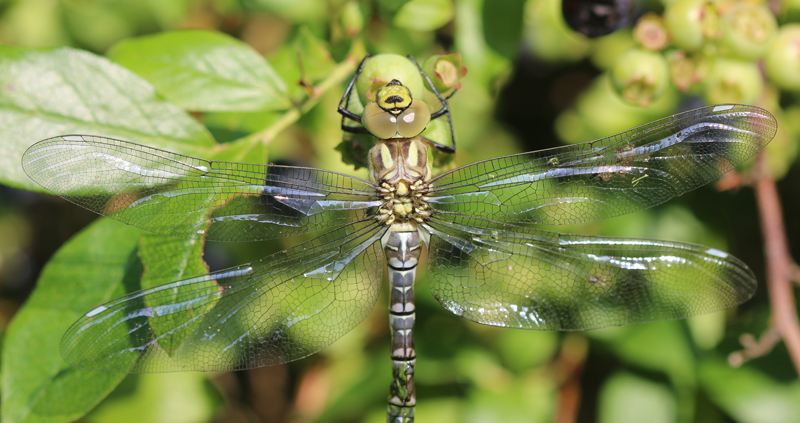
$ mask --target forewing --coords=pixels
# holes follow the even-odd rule
[[[78,205],[102,215],[160,234],[189,238],[203,236],[215,241],[251,241],[280,238],[320,230],[326,230],[365,218],[369,208],[380,204],[375,187],[365,181],[345,175],[311,168],[222,162],[199,159],[110,138],[82,135],[66,135],[52,138],[36,143],[26,151],[22,162],[25,172],[41,186]]]
[[[770,113],[757,107],[738,105],[719,105],[701,108],[668,117],[616,135],[591,142],[497,158],[458,168],[434,179],[428,197],[432,208],[440,211],[511,223],[564,224],[596,220],[630,213],[657,205],[716,179],[754,155],[770,141],[776,132],[777,123]]]
[[[100,371],[132,373],[186,371],[238,370],[289,362],[315,353],[341,337],[364,319],[372,309],[378,296],[384,262],[379,240],[387,228],[372,220],[349,225],[287,250],[279,252],[252,263],[132,293],[91,310],[69,329],[62,340],[61,351],[65,360],[76,367]]]
[[[430,232],[428,280],[433,294],[444,307],[455,314],[482,324],[538,330],[584,330],[642,322],[683,318],[733,307],[749,299],[755,291],[756,281],[752,271],[738,259],[717,249],[686,243],[639,239],[565,235],[523,227],[499,226],[495,229],[480,229],[489,222],[473,221],[471,226],[434,219],[423,227]]]

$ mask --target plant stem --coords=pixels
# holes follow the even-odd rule
[[[779,197],[774,179],[764,169],[765,154],[763,151],[757,158],[757,178],[755,189],[765,246],[765,253],[767,265],[767,287],[775,326],[781,335],[798,374],[800,374],[800,325],[795,307],[795,300],[790,275],[793,263],[789,252]]]
[[[270,142],[281,132],[296,122],[302,116],[317,104],[322,96],[330,89],[337,86],[353,74],[358,63],[358,59],[352,55],[348,55],[339,65],[337,65],[327,78],[311,89],[311,94],[298,105],[288,110],[276,121],[271,125],[242,139],[243,143],[251,143],[259,141],[266,145]]]

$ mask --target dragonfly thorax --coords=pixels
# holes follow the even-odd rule
[[[424,221],[430,218],[431,212],[425,195],[428,191],[428,182],[431,176],[431,168],[427,145],[420,137],[402,139],[380,140],[370,151],[370,179],[379,186],[379,193],[384,200],[376,218],[387,225],[407,223],[413,225]]]

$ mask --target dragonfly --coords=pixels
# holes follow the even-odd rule
[[[415,406],[414,288],[417,265],[426,250],[429,289],[445,310],[480,324],[533,330],[572,331],[688,317],[733,307],[752,297],[757,278],[744,262],[718,249],[683,242],[556,233],[533,226],[570,224],[608,218],[650,208],[714,180],[758,153],[776,135],[777,121],[767,110],[747,105],[714,105],[683,112],[595,141],[485,160],[434,175],[430,165],[430,141],[419,135],[431,119],[450,116],[445,99],[437,94],[439,111],[414,113],[410,127],[403,117],[417,100],[401,81],[393,81],[378,92],[373,118],[345,112],[344,117],[380,134],[368,154],[370,180],[308,167],[210,161],[103,136],[63,135],[41,141],[28,148],[22,161],[25,172],[42,187],[88,210],[158,234],[215,241],[259,241],[309,234],[314,238],[249,263],[131,293],[89,310],[65,333],[60,347],[64,359],[77,368],[122,373],[243,370],[301,359],[325,348],[364,320],[377,302],[385,270],[388,275],[393,376],[386,413],[388,422],[413,422]]]

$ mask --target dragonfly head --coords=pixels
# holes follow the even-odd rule
[[[430,110],[426,103],[419,99],[413,99],[410,90],[398,80],[394,79],[377,92],[376,101],[367,104],[362,115],[362,122],[369,132],[380,139],[403,138],[409,138],[419,135],[425,129],[431,118]]]
[[[410,106],[413,100],[410,90],[406,87],[397,79],[394,79],[378,91],[376,97],[378,106],[385,111],[395,115],[399,114]]]

